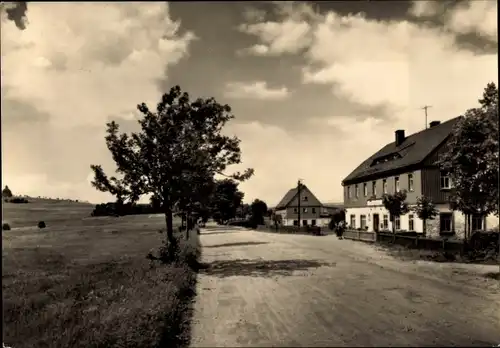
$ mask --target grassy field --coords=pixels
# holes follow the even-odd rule
[[[12,230],[2,231],[3,291],[3,343],[13,347],[138,347],[181,346],[188,343],[189,337],[186,314],[196,281],[196,274],[185,266],[167,266],[153,263],[145,258],[148,252],[159,247],[165,235],[157,232],[164,227],[164,216],[148,215],[114,218],[108,217],[90,218],[89,214],[92,209],[91,205],[63,202],[39,202],[25,204],[3,203],[3,220],[10,223]],[[44,220],[49,228],[40,230],[34,227],[39,220]],[[190,238],[190,245],[184,242],[182,248],[195,248],[196,238]]]

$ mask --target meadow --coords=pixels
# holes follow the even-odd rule
[[[159,230],[164,229],[164,217],[160,215],[141,215],[121,217],[89,217],[93,207],[88,204],[58,201],[33,201],[27,204],[2,203],[2,222],[8,222],[12,229],[2,232],[3,343],[14,348],[31,347],[149,347],[185,346],[189,343],[189,325],[190,303],[194,295],[197,274],[184,265],[164,265],[147,259],[146,255],[157,250],[166,235]],[[196,252],[197,237],[195,232],[189,242],[182,242],[181,247],[184,253]],[[48,226],[44,229],[37,229],[36,224],[43,219]]]

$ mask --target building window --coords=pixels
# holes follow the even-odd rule
[[[350,215],[350,227],[353,229],[357,228],[356,227],[356,222],[355,215]]]
[[[386,194],[387,194],[387,182],[385,178],[383,181],[383,193]]]
[[[316,226],[316,220],[314,219],[311,220],[311,225],[314,226]]]
[[[294,210],[294,213],[296,213],[298,212],[297,208],[294,208],[293,212]]]
[[[316,209],[314,208],[312,208],[312,213],[315,214],[316,213]]]
[[[383,215],[383,227],[384,229],[388,229],[388,215]]]
[[[303,227],[304,226],[308,226],[308,224],[307,220],[304,219],[302,222]]]
[[[304,196],[303,199],[303,201],[308,201],[308,197],[306,196]]]
[[[372,195],[376,197],[376,181],[373,181],[372,184]]]
[[[355,186],[355,197],[358,198],[359,196],[359,188],[357,183]]]
[[[307,208],[303,208],[303,213],[307,213],[308,211],[308,209]]]
[[[408,188],[410,192],[413,192],[414,191],[414,187],[413,176],[412,174],[408,174]]]
[[[368,196],[368,192],[367,183],[363,183],[363,187],[364,197],[367,197]]]
[[[409,216],[409,231],[413,231],[415,230],[414,227],[414,216],[415,215],[411,214]]]
[[[366,225],[366,215],[361,215],[360,218],[360,227],[361,229],[365,229]]]
[[[479,215],[473,215],[471,219],[472,231],[484,230],[483,229],[483,217]]]
[[[347,198],[351,198],[351,188],[349,185],[347,188]]]
[[[400,186],[399,177],[395,177],[394,179],[395,183],[395,192],[399,192],[400,190]]]
[[[441,213],[440,216],[440,232],[443,233],[448,233],[452,232],[452,213]]]
[[[448,174],[444,172],[441,172],[440,177],[440,188],[443,189],[450,189],[451,187],[451,180]]]
[[[399,230],[401,229],[400,218],[401,217],[396,216],[398,217],[394,217],[395,229],[395,230]]]
[[[294,226],[298,226],[298,220],[294,220],[293,223]]]

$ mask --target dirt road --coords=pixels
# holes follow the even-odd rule
[[[284,235],[212,226],[202,230],[203,260],[211,266],[200,274],[192,332],[192,347],[269,346],[492,346],[500,343],[500,287],[498,281],[484,277],[482,273],[498,270],[497,266],[463,266],[399,261],[370,245],[329,236]]]

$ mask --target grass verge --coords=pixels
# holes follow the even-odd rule
[[[3,343],[14,348],[31,347],[181,347],[189,345],[190,329],[191,303],[195,295],[196,281],[196,272],[182,262],[174,265],[165,265],[149,261],[145,257],[148,251],[159,247],[162,235],[157,232],[163,220],[133,218],[129,220],[119,218],[117,225],[93,226],[59,230],[55,228],[42,231],[8,231],[3,233]],[[199,245],[197,237],[193,237],[188,241],[180,241],[182,259],[193,258],[199,256]]]

